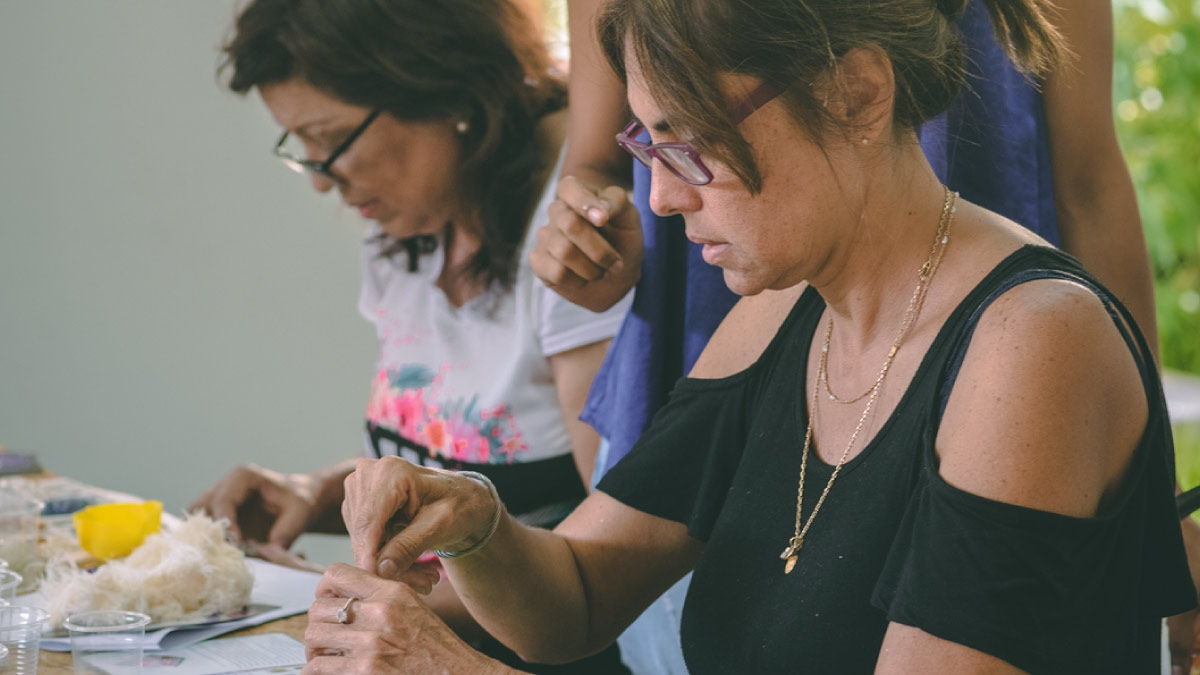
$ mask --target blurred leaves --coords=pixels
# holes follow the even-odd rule
[[[1114,98],[1119,136],[1136,187],[1156,284],[1156,304],[1164,367],[1200,374],[1200,164],[1200,0],[1114,0],[1115,37]]]

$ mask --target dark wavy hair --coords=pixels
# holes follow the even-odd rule
[[[826,74],[836,75],[838,58],[853,49],[873,45],[883,50],[891,60],[895,77],[894,130],[910,129],[947,109],[966,79],[965,47],[952,21],[964,12],[967,0],[609,0],[598,20],[599,39],[612,68],[624,79],[626,45],[630,44],[649,90],[673,128],[690,134],[697,148],[726,163],[753,193],[761,189],[762,180],[749,146],[732,120],[717,78],[723,73],[755,76],[786,88],[781,100],[818,146],[828,132],[840,126],[812,88]],[[1043,76],[1058,64],[1066,52],[1064,40],[1046,16],[1053,8],[1046,0],[985,0],[998,38],[1018,67],[1031,76]]]
[[[465,116],[471,126],[462,139],[465,159],[461,168],[467,195],[482,216],[477,234],[482,244],[462,272],[472,278],[508,290],[514,282],[526,226],[547,169],[535,129],[542,116],[565,107],[566,91],[562,79],[552,73],[550,59],[535,21],[516,0],[253,0],[240,12],[231,37],[225,42],[220,72],[230,71],[227,87],[239,94],[296,77],[345,102],[366,108],[380,108],[399,120],[426,121]],[[389,256],[406,249],[411,270],[420,254],[431,250],[427,236],[389,242],[385,249]]]

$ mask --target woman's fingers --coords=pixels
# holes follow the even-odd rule
[[[618,186],[609,186],[598,192],[572,176],[567,176],[559,181],[556,193],[558,198],[548,208],[549,228],[561,233],[568,244],[586,259],[600,269],[607,270],[622,261],[623,257],[606,236],[606,231],[619,226],[627,220],[620,217],[626,206],[625,191]],[[568,265],[571,260],[564,259],[568,252],[550,250],[552,256]],[[581,276],[594,280],[598,277]]]
[[[334,563],[328,568],[318,584],[315,594],[316,598],[346,598],[350,597],[365,598],[377,592],[389,582],[356,567],[342,563]]]
[[[417,562],[407,568],[387,575],[379,573],[381,577],[406,584],[420,595],[427,595],[431,593],[434,586],[441,581],[440,564]],[[386,566],[388,571],[391,572],[391,566]]]
[[[379,562],[376,572],[381,577],[399,580],[398,575],[412,569],[417,558],[427,551],[447,544],[446,535],[451,529],[450,524],[456,515],[451,504],[443,504],[421,509],[412,522],[394,535],[380,548],[377,558]],[[428,579],[418,568],[418,578]],[[428,587],[432,589],[432,581]]]
[[[303,672],[348,675],[353,673],[423,675],[490,672],[497,664],[481,656],[458,637],[405,585],[379,578],[352,566],[336,563],[326,572],[318,586],[316,598],[309,610],[309,621],[305,636],[307,665]]]
[[[568,175],[561,178],[556,187],[556,197],[578,215],[596,227],[600,227],[606,224],[614,212],[614,204],[606,200],[602,191],[595,188],[572,175]]]
[[[285,566],[321,574],[325,572],[326,567],[308,560],[276,544],[268,543],[254,546],[252,551],[247,551],[247,555],[253,555],[269,562]]]
[[[346,660],[340,656],[322,655],[317,655],[306,647],[307,663],[301,671],[301,675],[350,675],[349,671],[347,671]]]
[[[270,483],[263,492],[263,500],[278,509],[278,514],[267,535],[267,542],[287,549],[305,531],[315,516],[312,505],[299,497],[281,485]]]
[[[596,312],[605,311],[621,300],[636,283],[640,275],[643,242],[638,211],[630,206],[627,191],[613,184],[600,190],[570,175],[560,178],[556,191],[557,199],[547,208],[548,223],[538,230],[538,244],[528,257],[534,273],[549,287],[568,300]]]
[[[574,277],[588,283],[604,278],[607,268],[619,260],[619,256],[596,230],[568,210],[564,216],[555,215],[566,211],[566,206],[556,206],[562,202],[554,202],[550,206],[551,222],[537,231],[537,245],[530,257],[531,266],[536,264],[547,271],[547,276],[559,278],[558,285],[569,284]],[[567,225],[557,221],[563,218],[573,221]],[[562,273],[556,274],[557,268],[561,268]],[[544,259],[539,261],[536,256],[540,256]]]
[[[389,457],[376,460],[359,460],[355,470],[345,478],[345,496],[342,509],[356,565],[362,569],[375,570],[377,563],[377,553],[384,538],[384,530],[396,516],[407,517],[404,511],[410,507],[414,489],[411,465],[403,460]]]
[[[485,532],[496,505],[488,489],[473,479],[448,471],[419,467],[399,458],[389,457],[376,460],[360,460],[355,471],[346,478],[343,512],[357,566],[386,578],[396,578],[410,569],[422,553],[431,549],[455,546],[464,548]],[[417,569],[409,582],[423,589],[432,587],[431,573]]]
[[[207,492],[205,496],[190,508],[193,510],[203,510],[215,520],[227,520],[227,529],[236,542],[244,538],[239,517],[239,509],[259,492],[256,473],[246,467],[238,467],[229,473]]]
[[[304,637],[306,655],[310,662],[323,656],[355,657],[354,663],[360,662],[363,656],[371,652],[370,644],[378,627],[372,628],[360,623],[359,627],[352,623],[343,625],[336,622],[312,622],[311,618]],[[343,669],[347,662],[343,660]]]

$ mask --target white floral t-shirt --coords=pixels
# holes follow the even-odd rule
[[[398,455],[417,463],[460,470],[469,469],[490,475],[511,512],[516,513],[583,496],[583,487],[575,468],[548,357],[616,335],[633,294],[606,312],[594,313],[564,300],[535,277],[527,261],[553,195],[553,181],[545,189],[528,229],[513,290],[508,294],[485,293],[456,308],[436,285],[445,258],[441,248],[420,257],[417,271],[409,273],[407,253],[382,258],[378,224],[369,228],[363,249],[363,280],[359,303],[360,313],[375,325],[381,349],[366,415],[370,454]]]

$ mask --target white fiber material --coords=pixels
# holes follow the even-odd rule
[[[91,573],[79,569],[65,559],[51,560],[43,586],[51,626],[58,627],[73,612],[98,609],[120,609],[147,613],[154,622],[181,622],[198,620],[217,613],[228,613],[241,609],[248,601],[253,583],[253,577],[240,550],[225,541],[223,525],[201,514],[191,514],[176,529],[151,535],[127,558],[111,561]]]

